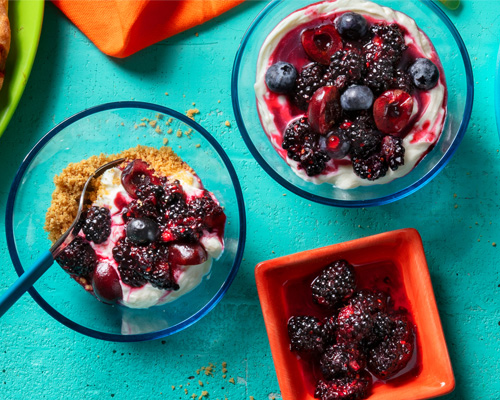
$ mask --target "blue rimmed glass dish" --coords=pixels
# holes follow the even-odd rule
[[[76,162],[101,153],[112,154],[139,145],[159,147],[164,145],[164,138],[168,138],[168,145],[195,170],[208,190],[212,191],[225,209],[227,220],[225,235],[225,250],[221,258],[213,263],[211,271],[197,288],[169,304],[144,310],[105,305],[88,294],[56,264],[30,289],[29,293],[42,308],[58,321],[80,333],[103,340],[126,342],[150,340],[164,337],[185,329],[203,317],[221,300],[236,276],[242,257],[246,233],[246,223],[244,203],[241,189],[235,170],[223,149],[213,137],[197,123],[176,111],[157,105],[138,102],[116,102],[98,106],[81,112],[62,122],[45,135],[33,148],[22,163],[16,175],[9,194],[6,215],[6,231],[8,247],[17,275],[21,275],[39,255],[46,251],[51,245],[43,228],[46,211],[51,202],[51,195],[54,188],[53,177],[58,174],[71,162]],[[157,126],[153,127],[144,122],[145,118],[158,121]],[[178,130],[185,132],[191,130],[190,135],[176,136]],[[167,134],[169,128],[174,134]]]
[[[232,77],[232,101],[237,123],[244,140],[252,154],[264,170],[279,183],[289,190],[309,200],[324,204],[345,207],[362,207],[386,204],[408,196],[432,180],[447,164],[458,147],[466,131],[470,118],[473,99],[473,76],[469,55],[461,37],[454,25],[438,5],[431,1],[423,0],[371,0],[376,3],[398,10],[412,17],[432,41],[440,57],[444,70],[448,88],[448,113],[442,134],[435,146],[410,173],[389,183],[342,190],[328,184],[317,185],[305,181],[298,177],[274,149],[262,128],[257,109],[254,88],[258,55],[264,40],[279,22],[294,11],[313,3],[311,0],[274,0],[255,19],[245,34],[235,59]]]

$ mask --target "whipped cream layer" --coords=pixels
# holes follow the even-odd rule
[[[218,259],[222,254],[224,247],[223,239],[214,233],[204,232],[199,241],[209,255],[204,263],[196,265],[180,265],[176,267],[173,273],[176,281],[179,286],[179,290],[164,290],[153,287],[149,282],[141,287],[132,287],[122,281],[118,269],[118,264],[113,257],[112,251],[119,239],[125,236],[125,224],[122,217],[120,204],[128,204],[133,200],[127,192],[121,183],[121,169],[113,168],[106,171],[101,178],[99,194],[93,205],[100,207],[106,207],[110,209],[111,219],[111,233],[108,239],[100,244],[90,243],[96,253],[99,263],[105,263],[114,268],[120,281],[123,297],[119,302],[123,305],[132,308],[148,308],[152,306],[165,304],[174,300],[194,289],[210,271],[213,259]],[[183,174],[172,178],[179,180],[189,200],[203,195],[203,187],[197,175],[190,175],[192,183],[188,183],[187,176],[188,172],[183,170]],[[211,196],[216,201],[215,196]]]
[[[364,186],[387,183],[410,172],[438,140],[443,128],[447,110],[446,105],[447,93],[444,74],[437,54],[430,40],[418,27],[415,21],[405,14],[369,1],[361,0],[334,0],[315,4],[292,13],[278,24],[269,35],[262,46],[258,58],[255,88],[258,110],[263,128],[275,149],[299,177],[314,184],[330,183],[341,189],[348,189]],[[405,34],[405,43],[414,56],[430,59],[440,70],[440,78],[437,85],[432,90],[418,92],[418,99],[414,99],[414,106],[410,122],[414,125],[402,141],[405,151],[404,164],[395,171],[389,169],[385,176],[374,181],[362,179],[355,174],[348,157],[341,160],[330,160],[322,174],[311,177],[300,167],[299,163],[289,158],[286,151],[281,147],[284,131],[278,128],[276,117],[271,109],[280,109],[281,117],[289,122],[305,114],[293,114],[291,101],[284,95],[277,95],[269,91],[265,82],[266,71],[274,62],[287,60],[274,59],[274,54],[284,37],[299,26],[321,18],[333,17],[346,11],[356,12],[366,17],[371,21],[399,24]],[[294,65],[299,72],[303,65]]]

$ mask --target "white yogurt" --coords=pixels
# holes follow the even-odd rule
[[[254,85],[261,122],[266,133],[273,146],[279,153],[284,154],[281,145],[283,132],[279,131],[274,121],[274,117],[265,101],[268,91],[265,81],[265,75],[270,63],[270,58],[284,36],[299,25],[317,18],[319,14],[324,15],[347,11],[351,11],[391,23],[396,23],[405,27],[408,32],[405,36],[405,43],[415,45],[424,57],[437,61],[437,56],[429,39],[418,27],[413,19],[404,14],[365,0],[335,0],[320,3],[295,12],[280,22],[269,35],[266,39],[260,51],[257,66],[256,81]],[[299,169],[299,163],[286,156],[286,161],[295,173],[304,180],[318,184],[327,183],[332,184],[341,189],[349,189],[361,186],[387,183],[410,172],[429,149],[438,140],[443,127],[446,115],[446,89],[442,75],[437,85],[427,92],[427,99],[423,110],[419,110],[416,100],[413,114],[421,111],[421,118],[415,124],[413,128],[403,140],[405,150],[404,165],[399,167],[396,171],[389,170],[385,176],[374,181],[362,179],[355,174],[351,165],[341,165],[332,172],[309,177],[303,169]],[[285,107],[290,103],[286,96],[280,96],[279,100]],[[328,164],[333,165],[335,161],[331,160]]]

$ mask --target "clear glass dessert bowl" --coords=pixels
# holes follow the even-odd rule
[[[47,251],[51,244],[44,229],[45,215],[51,203],[51,197],[54,187],[53,178],[69,164],[103,153],[112,154],[140,145],[158,147],[168,144],[198,175],[206,188],[214,194],[224,209],[227,219],[224,235],[225,248],[221,257],[214,261],[210,272],[196,288],[170,303],[145,309],[134,309],[102,303],[89,294],[58,265],[52,266],[29,291],[37,303],[54,318],[65,325],[88,336],[111,341],[139,341],[156,339],[170,335],[188,327],[207,314],[224,296],[235,277],[242,259],[246,228],[244,202],[238,178],[228,157],[216,140],[201,126],[184,115],[159,105],[137,102],[116,102],[98,106],[81,112],[62,122],[45,135],[33,148],[22,163],[15,177],[9,194],[6,215],[6,233],[9,252],[16,271],[19,277],[39,255]],[[147,120],[155,120],[156,124],[149,124]]]
[[[380,205],[392,202],[411,194],[426,184],[442,170],[457,149],[466,131],[470,118],[473,99],[473,78],[471,64],[467,50],[456,28],[440,7],[431,1],[374,0],[373,2],[401,12],[413,18],[421,30],[426,33],[433,44],[442,64],[448,91],[447,114],[442,133],[432,150],[408,174],[387,183],[362,186],[352,189],[340,189],[328,183],[318,185],[304,180],[298,176],[276,151],[262,127],[258,111],[254,86],[260,49],[266,38],[279,22],[295,11],[314,3],[310,0],[277,0],[271,2],[255,19],[245,34],[235,59],[232,78],[232,101],[237,123],[245,142],[253,155],[264,170],[285,188],[309,200],[325,204],[344,207],[360,207]]]

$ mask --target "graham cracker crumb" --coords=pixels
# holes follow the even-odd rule
[[[136,124],[134,124],[134,129],[137,129],[138,127],[138,125]]]
[[[497,246],[496,242],[492,242],[492,246],[495,247]]]
[[[151,120],[150,122],[149,120],[149,125],[154,128],[155,126],[156,128],[157,122],[156,120]]]
[[[173,133],[173,129],[169,128],[167,131],[168,134],[172,134]]]
[[[195,108],[196,109],[191,109],[187,110],[186,114],[190,119],[194,120],[194,115],[199,114],[200,112],[199,110]]]
[[[177,156],[170,147],[163,147],[157,148],[138,145],[137,147],[126,150],[116,154],[108,155],[103,154],[91,156],[90,158],[75,163],[71,163],[58,175],[54,176],[55,189],[52,195],[52,202],[46,214],[44,230],[48,232],[49,241],[55,242],[72,224],[78,211],[78,201],[88,177],[92,175],[96,169],[107,163],[120,158],[131,160],[140,159],[146,162],[154,169],[157,174],[164,176],[169,176],[187,171],[193,173],[192,169]],[[89,191],[88,199],[92,202],[96,200],[99,190],[99,181],[95,180],[94,189]],[[190,179],[186,174],[185,178]]]
[[[168,138],[164,138],[163,140],[163,144],[165,145],[168,144]]]
[[[167,92],[165,92],[165,95],[168,96],[170,94]]]
[[[179,129],[176,133],[176,135],[178,138],[182,137],[182,131]]]
[[[226,120],[225,123],[226,126],[228,127],[232,126],[231,125],[230,121]]]
[[[146,123],[145,122],[141,122],[138,126],[142,127],[146,127]]]
[[[201,144],[196,144],[195,146],[196,148],[200,148],[201,146]]]
[[[235,384],[235,380],[233,377],[229,379],[229,382],[233,384]]]
[[[156,115],[156,119],[161,120],[164,118],[164,115],[159,113]]]
[[[199,386],[203,386],[203,383],[200,379],[198,382]]]
[[[155,132],[159,134],[163,133],[162,132],[162,131],[159,126],[156,126]]]

